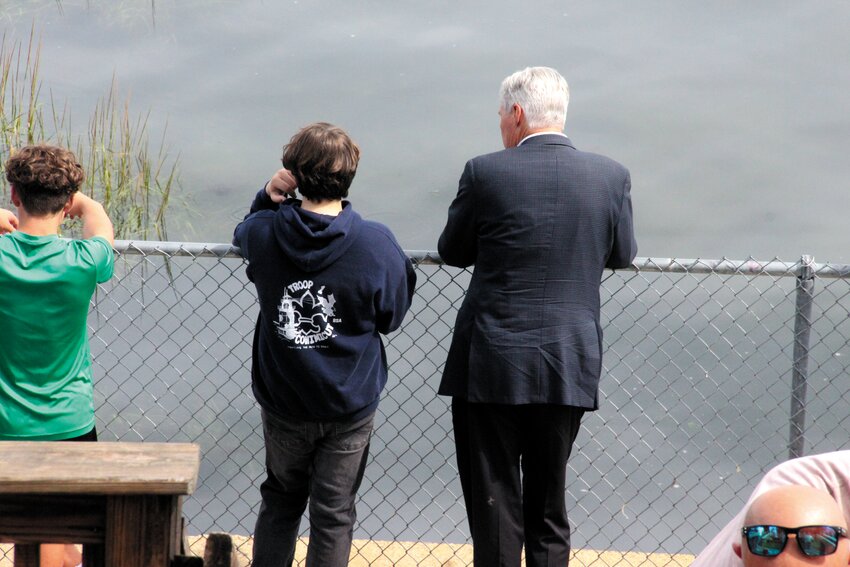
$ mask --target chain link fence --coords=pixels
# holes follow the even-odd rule
[[[652,259],[639,258],[631,269],[604,273],[601,294],[606,347],[600,410],[585,417],[569,467],[568,501],[575,549],[584,549],[580,565],[679,565],[685,563],[625,560],[627,552],[695,554],[739,508],[764,471],[789,456],[848,448],[848,363],[850,359],[850,266],[820,265],[805,257],[798,262]],[[260,416],[250,390],[251,341],[257,310],[255,292],[245,276],[244,262],[229,245],[155,242],[117,242],[116,277],[98,289],[90,316],[98,427],[102,440],[198,442],[202,460],[198,489],[183,505],[190,535],[218,531],[247,536],[252,534],[264,470]],[[386,341],[391,376],[378,411],[370,459],[360,493],[353,565],[466,565],[470,555],[463,545],[442,546],[443,558],[412,543],[466,544],[470,538],[454,458],[449,400],[435,395],[457,311],[472,272],[443,266],[434,253],[412,252],[419,278],[416,299],[403,327]],[[362,540],[405,543],[375,555]],[[250,539],[238,539],[249,558]]]

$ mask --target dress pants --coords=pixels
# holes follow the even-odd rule
[[[570,533],[565,501],[566,466],[585,409],[568,406],[534,404],[528,405],[513,405],[470,403],[455,396],[452,403],[453,421],[458,467],[474,547],[474,566],[479,567],[519,567],[522,549],[525,543],[526,567],[566,567],[569,561]]]

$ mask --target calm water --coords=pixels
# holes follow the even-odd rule
[[[9,38],[26,38],[33,23],[43,38],[42,78],[55,97],[67,99],[80,126],[114,75],[138,112],[150,109],[154,133],[168,123],[168,147],[181,154],[183,190],[197,212],[190,219],[176,213],[169,237],[173,239],[226,242],[254,192],[277,168],[281,146],[300,125],[317,120],[332,121],[348,129],[364,150],[351,198],[362,213],[389,224],[407,249],[433,249],[466,158],[500,148],[495,95],[501,78],[520,67],[541,64],[559,68],[571,84],[572,98],[566,131],[580,148],[605,152],[631,167],[641,256],[796,258],[805,251],[820,261],[850,262],[845,225],[850,160],[844,154],[850,135],[850,67],[843,63],[850,59],[850,4],[839,1],[666,2],[536,1],[519,11],[508,2],[399,2],[172,0],[111,2],[100,0],[0,1],[0,19]]]
[[[850,41],[850,3],[835,1],[800,3],[755,0],[746,3],[563,1],[537,1],[521,10],[506,2],[448,2],[157,0],[104,1],[0,1],[0,20],[9,40],[26,40],[33,24],[43,43],[41,74],[45,90],[70,104],[75,123],[82,126],[114,77],[137,113],[149,110],[153,140],[165,129],[170,152],[181,155],[182,192],[196,212],[173,210],[169,236],[175,240],[227,242],[255,192],[279,166],[280,147],[299,126],[321,119],[344,126],[363,148],[363,159],[350,196],[362,214],[390,225],[406,249],[434,249],[465,160],[474,155],[500,149],[496,94],[502,77],[527,65],[553,65],[567,77],[573,91],[566,131],[580,148],[609,154],[631,168],[640,256],[796,258],[806,252],[820,261],[850,262],[846,224],[850,162],[844,154],[850,138]],[[688,479],[687,459],[676,460],[682,471],[665,464],[681,446],[670,441],[646,458],[635,454],[633,469],[615,469],[636,482],[659,467],[676,479]],[[628,456],[635,448],[609,440],[601,430],[573,461],[587,479],[599,470],[583,460],[615,450]],[[627,390],[608,380],[608,412],[625,421],[624,431],[641,413],[616,398]],[[694,512],[671,495],[669,506],[652,512],[661,520]],[[677,369],[695,366],[690,358],[671,368],[670,381],[688,393],[695,387]],[[684,544],[659,537],[641,545],[679,550]],[[630,389],[639,391],[658,374],[648,366]],[[579,522],[599,507],[595,501],[584,505],[578,484]],[[732,458],[719,453],[696,463],[695,468],[718,461],[734,469]],[[647,494],[628,495],[629,483],[611,488],[635,500],[664,501]],[[242,531],[253,522],[241,516],[222,528]],[[390,393],[382,406],[388,415],[403,404]],[[256,484],[253,474],[237,480],[246,491]],[[599,545],[606,544],[604,524],[599,525]],[[207,478],[197,501],[214,486]],[[605,335],[615,345],[617,329]],[[743,489],[743,481],[722,490]]]

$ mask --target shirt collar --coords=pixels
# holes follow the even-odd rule
[[[568,139],[567,135],[561,132],[553,132],[548,131],[544,132],[539,132],[530,134],[522,139],[517,145],[517,147],[522,145],[523,143],[531,138],[544,135],[555,135],[563,137]]]

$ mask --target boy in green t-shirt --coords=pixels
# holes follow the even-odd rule
[[[114,264],[112,224],[101,205],[78,191],[85,175],[72,152],[59,147],[37,145],[20,148],[5,164],[5,175],[11,186],[11,199],[19,214],[0,208],[0,325],[4,335],[0,347],[0,440],[96,440],[93,397],[92,368],[87,329],[89,303],[98,283],[104,282],[112,276]],[[76,565],[71,558],[76,551],[74,546],[42,545],[41,567]],[[59,228],[66,217],[82,219],[83,240],[66,240],[58,237]]]

